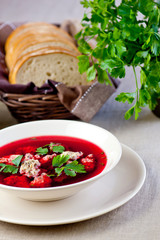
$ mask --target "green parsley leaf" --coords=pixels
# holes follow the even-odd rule
[[[113,38],[114,40],[118,40],[120,38],[121,32],[116,26],[113,31]]]
[[[83,21],[87,21],[88,23],[89,19],[90,18],[88,18],[86,13],[85,12],[82,20]]]
[[[85,40],[82,39],[78,41],[78,47],[79,51],[80,51],[84,54],[90,54],[92,50],[90,46]]]
[[[154,7],[154,4],[152,0],[139,0],[138,3],[139,10],[145,15],[146,14],[149,12],[151,12]]]
[[[77,173],[86,173],[84,166],[84,165],[77,163],[79,162],[75,160],[75,161],[72,162],[64,166],[64,171],[67,176],[75,177]]]
[[[72,162],[66,165],[65,168],[68,169],[72,170],[78,173],[86,173],[84,166],[84,165],[77,163],[79,162],[75,160],[75,161]]]
[[[131,107],[127,112],[126,111],[124,118],[125,116],[126,121],[127,120],[132,116],[134,112],[134,107],[136,106]]]
[[[36,149],[36,153],[40,155],[44,155],[48,153],[48,148],[47,148],[40,147]]]
[[[148,37],[142,46],[142,50],[146,49],[147,48],[151,45],[151,35],[150,33]]]
[[[60,145],[56,146],[53,146],[53,150],[52,148],[53,152],[62,153],[64,153],[62,152],[66,149],[62,146]]]
[[[74,37],[77,41],[81,36],[82,34],[82,29],[81,31],[77,33]]]
[[[140,78],[141,84],[144,84],[146,82],[147,78],[145,71],[145,69],[144,71],[142,67],[141,69],[141,73]]]
[[[55,168],[55,171],[57,174],[58,177],[62,172],[64,169],[64,167],[60,167],[62,168]]]
[[[89,62],[89,57],[86,55],[82,55],[77,57],[79,60],[78,64],[79,68],[79,70],[80,74],[84,73],[89,67],[90,63]]]
[[[76,175],[75,171],[74,171],[70,169],[65,168],[64,171],[67,176],[75,177]]]
[[[12,168],[11,172],[13,173],[11,174],[15,174],[18,173],[18,168],[14,167],[16,168]]]
[[[68,155],[64,156],[62,155],[58,155],[54,157],[52,161],[52,166],[55,167],[60,167],[69,160],[70,156]]]
[[[85,8],[91,7],[90,6],[90,2],[89,4],[88,0],[84,0],[80,2],[84,7]]]
[[[146,58],[148,54],[148,51],[140,51],[136,53],[137,56],[142,58]]]
[[[12,165],[8,165],[3,163],[0,163],[0,168],[1,166],[0,171],[0,172],[9,173],[16,174],[18,171],[18,167]]]
[[[123,63],[120,59],[116,58],[112,59],[107,59],[101,62],[101,65],[100,65],[103,70],[107,69],[109,73],[111,73],[112,76],[117,77],[119,76],[120,78],[124,77],[125,73],[125,71]]]
[[[17,157],[13,160],[11,161],[18,167],[23,157],[23,155],[21,155]]]
[[[131,10],[130,6],[126,5],[128,4],[121,4],[118,9],[118,11],[119,15],[124,16],[128,15],[129,17]]]
[[[98,75],[98,80],[100,83],[104,83],[104,81],[107,85],[109,85],[107,84],[112,85],[110,80],[109,79],[108,75],[106,70],[102,70],[99,66],[96,67]]]
[[[69,159],[70,158],[69,155],[63,156],[57,155],[57,156],[53,158],[52,165],[54,168],[55,166],[55,174],[56,172],[57,176],[61,176],[60,175],[64,170],[64,173],[68,176],[75,177],[77,173],[86,173],[84,165],[80,164],[76,160],[71,162],[71,163],[64,165]]]
[[[151,97],[149,91],[146,89],[140,89],[139,92],[139,101],[140,105],[144,107],[145,105],[146,107],[147,102],[151,100]]]
[[[102,66],[100,67],[104,70],[108,69],[109,72],[111,72],[113,68],[118,67],[120,67],[122,65],[118,63],[120,62],[118,62],[114,59],[107,59],[103,61],[102,61],[100,66]]]
[[[90,81],[94,80],[96,75],[96,70],[94,66],[94,65],[90,67],[89,67],[87,71],[87,80]]]
[[[117,51],[117,55],[118,57],[122,57],[122,56],[126,51],[127,50],[125,46],[123,41],[121,40],[119,40],[115,42],[114,41],[114,45]]]
[[[152,42],[151,50],[154,55],[157,56],[160,54],[160,41],[156,39],[155,38]]]
[[[135,120],[137,120],[140,112],[141,112],[141,109],[138,102],[135,106]]]
[[[0,172],[2,172],[6,166],[6,164],[2,163],[0,163],[0,168],[1,166]]]
[[[126,101],[130,104],[133,102],[136,96],[136,95],[135,91],[134,93],[123,93],[123,92],[119,94],[115,99],[117,101],[125,103]]]

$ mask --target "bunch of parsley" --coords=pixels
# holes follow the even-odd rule
[[[125,119],[129,119],[135,111],[135,119],[137,119],[142,108],[148,105],[150,109],[154,109],[157,103],[157,99],[160,98],[160,35],[159,31],[160,21],[160,0],[122,0],[118,6],[117,6],[113,0],[84,0],[80,2],[86,10],[82,22],[83,29],[75,36],[78,41],[79,49],[83,55],[79,56],[79,69],[80,73],[86,72],[88,81],[94,80],[97,74],[98,81],[101,83],[111,84],[106,71],[113,77],[118,78],[125,78],[125,66],[131,66],[133,69],[135,77],[135,92],[120,93],[115,99],[120,102],[127,102],[133,106],[125,113]],[[96,40],[96,46],[93,50],[88,43],[88,41],[93,38]],[[140,68],[140,85],[138,82],[135,69],[138,65]]]

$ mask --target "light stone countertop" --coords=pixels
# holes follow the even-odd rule
[[[91,123],[104,128],[110,131],[123,143],[134,149],[142,158],[146,166],[147,172],[146,180],[142,188],[137,195],[121,207],[111,212],[96,218],[83,222],[60,226],[40,227],[35,227],[23,226],[0,222],[0,240],[41,240],[39,239],[48,240],[52,239],[61,240],[136,240],[160,240],[160,216],[159,212],[160,206],[160,193],[159,189],[160,183],[160,119],[153,115],[149,109],[145,108],[136,122],[133,118],[128,121],[124,120],[124,112],[128,109],[128,105],[119,103],[114,100],[115,96],[122,91],[131,91],[135,88],[135,84],[132,69],[127,68],[126,75],[117,91],[104,105],[91,121]],[[36,21],[61,22],[65,19],[72,18],[80,19],[84,13],[79,0],[30,0],[26,1],[18,0],[0,0],[0,22],[9,21],[25,21],[29,20]],[[10,114],[4,105],[0,102],[0,129],[16,123],[16,121]]]

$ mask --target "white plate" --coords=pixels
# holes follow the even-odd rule
[[[93,184],[89,187],[83,190],[79,193],[71,197],[62,200],[50,202],[34,202],[23,200],[17,197],[13,197],[7,193],[0,191],[0,220],[2,221],[19,224],[28,225],[35,225],[40,226],[65,224],[82,221],[96,217],[106,213],[122,205],[128,201],[139,191],[143,184],[145,179],[146,173],[145,165],[139,155],[127,146],[122,145],[123,149],[122,157],[120,161],[116,167],[109,173]]]

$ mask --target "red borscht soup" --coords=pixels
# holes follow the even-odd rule
[[[16,187],[35,188],[53,187],[76,183],[93,177],[102,172],[107,163],[107,157],[101,148],[88,141],[72,137],[60,136],[36,136],[15,141],[0,147],[0,184],[2,184]]]

